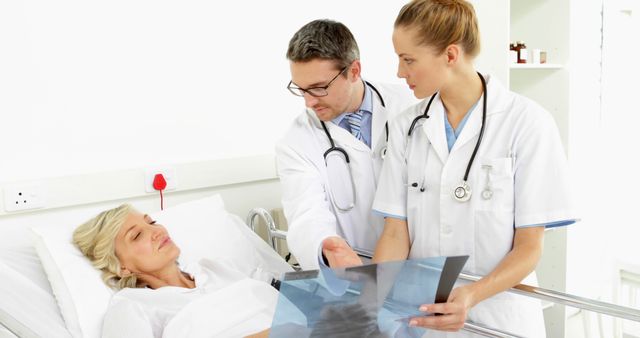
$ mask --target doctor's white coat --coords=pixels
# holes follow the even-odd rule
[[[334,178],[331,185],[323,155],[330,147],[330,143],[314,111],[307,110],[295,119],[294,123],[276,146],[277,168],[283,191],[282,202],[288,223],[287,245],[303,269],[317,269],[319,265],[319,256],[322,241],[331,236],[339,236],[344,238],[351,247],[373,251],[377,240],[382,231],[383,221],[381,217],[372,215],[371,208],[382,163],[380,152],[386,145],[385,123],[416,101],[411,92],[406,86],[373,84],[383,98],[386,107],[382,106],[379,96],[372,90],[373,103],[371,149],[365,144],[357,139],[348,131],[330,122],[325,123],[336,145],[344,149],[348,154],[355,187],[355,207],[348,211],[339,211],[332,197],[344,193],[346,189],[351,189],[348,178],[342,177]]]
[[[411,246],[409,258],[444,256],[470,255],[464,270],[483,277],[493,271],[512,248],[515,228],[572,220],[576,219],[571,204],[568,166],[558,132],[551,115],[537,104],[504,88],[496,79],[487,77],[487,114],[483,138],[469,174],[468,181],[472,191],[471,199],[467,202],[458,202],[453,197],[454,188],[461,183],[479,136],[482,122],[482,98],[473,110],[450,152],[447,146],[444,123],[446,116],[440,97],[436,96],[431,106],[428,119],[422,119],[408,139],[407,133],[413,119],[424,112],[428,99],[407,110],[390,124],[389,149],[381,175],[373,209],[385,213],[407,218]],[[545,333],[540,302],[534,299],[503,292],[480,303],[469,311],[468,319],[497,329],[529,337],[544,337]],[[457,337],[466,335],[459,333],[431,332],[430,337]],[[493,191],[490,199],[483,198],[481,192],[486,189]],[[535,284],[535,272],[523,282]],[[425,191],[419,191],[424,183]]]

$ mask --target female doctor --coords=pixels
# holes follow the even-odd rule
[[[398,76],[405,79],[416,97],[425,100],[399,115],[390,125],[389,146],[373,207],[374,211],[385,216],[385,226],[375,251],[374,262],[433,256],[470,255],[464,270],[484,277],[477,282],[460,285],[452,291],[446,303],[424,305],[419,308],[426,314],[438,313],[443,315],[411,318],[410,325],[443,331],[459,331],[466,319],[525,337],[545,337],[545,329],[539,301],[503,292],[526,278],[526,283],[535,283],[535,268],[541,254],[545,226],[560,226],[575,222],[569,202],[568,169],[557,129],[550,114],[537,104],[504,88],[496,78],[475,72],[473,61],[480,48],[477,20],[472,5],[463,0],[416,0],[402,7],[394,25],[393,44],[399,59]],[[439,332],[444,336],[461,334]]]

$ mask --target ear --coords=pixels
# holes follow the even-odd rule
[[[457,45],[455,44],[451,44],[445,48],[445,53],[447,60],[447,64],[450,65],[456,64],[459,60],[461,56],[462,52],[461,48]]]
[[[360,60],[356,60],[354,61],[353,61],[348,72],[348,77],[352,83],[360,80],[361,76],[361,65]]]
[[[127,277],[133,274],[132,273],[132,272],[125,267],[121,267],[120,270],[119,276],[122,277]]]

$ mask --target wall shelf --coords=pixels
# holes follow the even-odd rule
[[[563,65],[559,64],[555,64],[546,63],[542,64],[510,64],[509,67],[511,69],[562,69]]]

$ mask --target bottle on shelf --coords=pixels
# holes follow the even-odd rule
[[[541,50],[539,49],[533,49],[532,58],[532,63],[535,64],[541,64]]]
[[[518,53],[516,48],[517,44],[513,42],[511,42],[509,48],[510,46],[509,53],[509,62],[512,63],[517,63],[518,59]]]
[[[518,58],[517,63],[526,64],[528,59],[528,54],[526,45],[523,40],[522,42],[521,40],[517,42],[517,46],[516,47],[518,54]]]

